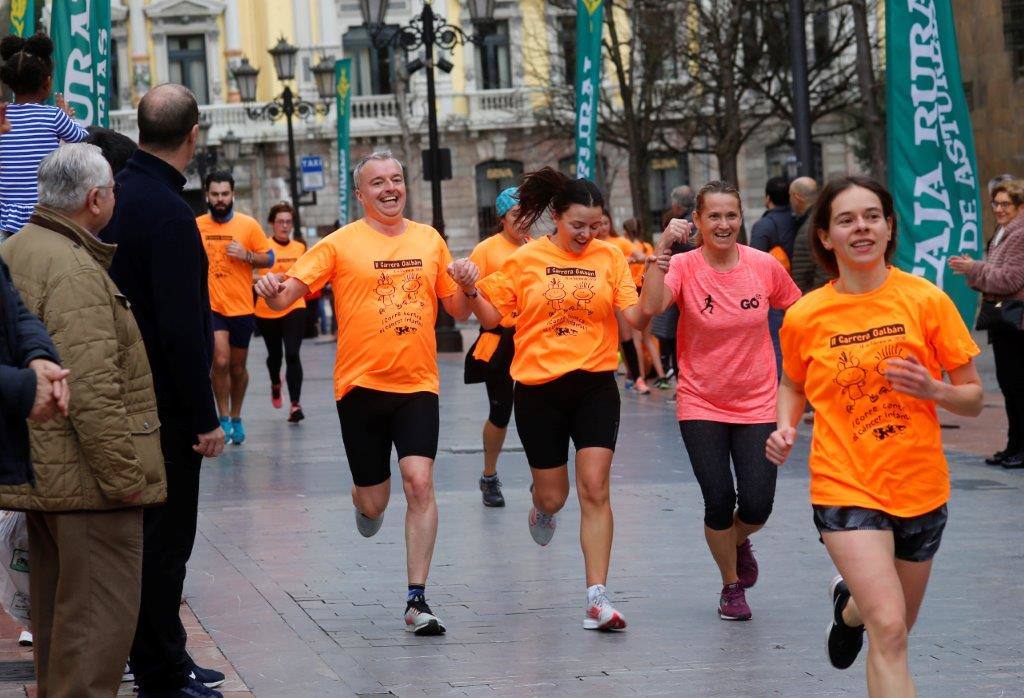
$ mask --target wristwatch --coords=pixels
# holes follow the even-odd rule
[[[473,299],[477,298],[479,295],[479,291],[475,289],[474,290],[472,294],[468,293],[467,293],[463,289],[463,293],[466,298]]]

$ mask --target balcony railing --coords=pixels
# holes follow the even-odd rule
[[[534,122],[531,106],[534,92],[524,89],[470,91],[464,94],[438,94],[440,124],[457,123],[476,130],[514,125],[531,126]],[[238,102],[200,106],[200,112],[212,122],[208,138],[211,143],[216,143],[230,130],[247,142],[270,142],[284,140],[286,131],[279,124],[249,119],[245,112],[245,105]],[[351,97],[352,120],[350,132],[353,137],[396,135],[400,133],[398,99],[392,94]],[[333,108],[327,117],[295,121],[296,136],[329,136],[335,132],[336,116]],[[426,106],[422,95],[413,94],[409,96],[406,117],[409,128],[415,132],[426,129]],[[138,134],[136,109],[111,111],[111,128],[137,140]],[[459,114],[449,110],[458,98],[464,98],[469,114]]]

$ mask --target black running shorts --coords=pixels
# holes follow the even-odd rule
[[[514,391],[514,407],[517,429],[531,468],[549,469],[567,465],[570,438],[577,451],[589,447],[615,448],[620,414],[620,396],[613,372],[590,372],[577,370],[546,383],[534,386],[516,383]]]
[[[935,510],[916,517],[902,518],[878,510],[856,507],[842,507],[813,505],[813,519],[819,533],[859,530],[879,530],[892,531],[895,545],[895,558],[906,561],[921,562],[932,559],[938,550],[948,518],[947,506],[945,504]]]
[[[436,457],[439,428],[439,409],[438,396],[433,392],[393,393],[355,387],[337,402],[343,441],[354,484],[361,487],[373,486],[387,481],[391,475],[390,464],[393,444],[399,460],[408,456]]]
[[[214,332],[226,330],[229,334],[229,347],[248,350],[250,341],[255,329],[255,315],[248,315],[227,317],[212,311],[212,327]]]

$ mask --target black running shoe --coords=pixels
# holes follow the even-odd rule
[[[829,588],[830,597],[833,603],[833,618],[828,627],[827,634],[827,655],[832,666],[838,669],[848,669],[854,662],[863,646],[865,629],[863,625],[851,628],[845,624],[842,618],[842,614],[851,596],[850,592],[841,575],[837,575],[832,581]]]
[[[138,698],[222,698],[222,693],[214,689],[208,687],[194,679],[188,679],[187,685],[180,688],[170,689],[139,689]]]
[[[481,477],[479,484],[482,494],[483,504],[488,507],[505,507],[505,501],[501,489],[501,484],[497,475],[489,477],[485,476]]]
[[[214,669],[199,667],[189,655],[189,678],[197,681],[209,688],[216,688],[222,685],[226,679],[225,674]]]
[[[300,405],[294,402],[291,407],[290,413],[287,419],[288,423],[297,423],[305,418],[305,416]]]
[[[433,614],[423,595],[419,594],[408,601],[405,616],[406,630],[420,636],[435,636],[445,634],[446,629],[441,620]]]

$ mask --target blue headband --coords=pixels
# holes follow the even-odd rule
[[[501,192],[496,199],[496,214],[499,219],[503,217],[510,210],[518,204],[518,187],[509,187]]]

